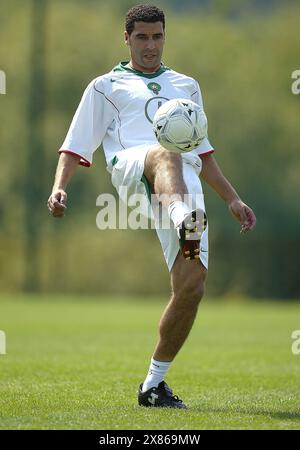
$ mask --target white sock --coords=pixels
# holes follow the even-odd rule
[[[157,387],[160,382],[162,381],[165,374],[168,370],[171,365],[171,362],[167,362],[157,361],[155,359],[151,358],[151,362],[147,376],[143,384],[142,388],[142,392],[144,392],[148,390],[153,387]]]
[[[191,211],[187,204],[181,201],[174,201],[169,204],[168,209],[168,214],[170,218],[173,222],[175,227],[176,227],[181,223],[183,222],[185,218]]]

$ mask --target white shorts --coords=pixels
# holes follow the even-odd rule
[[[153,219],[151,212],[150,202],[149,198],[151,193],[149,184],[144,174],[144,164],[147,153],[152,147],[150,144],[127,148],[117,153],[115,157],[108,163],[107,169],[111,176],[112,183],[118,192],[121,199],[127,203],[128,196],[133,196],[138,194],[143,196],[142,214]],[[193,202],[193,207],[197,206],[201,208],[205,211],[205,207],[201,182],[199,176],[202,166],[201,158],[195,153],[190,152],[182,154],[183,170],[183,177],[189,194]],[[165,259],[170,272],[180,249],[177,232],[173,225],[167,229],[155,222],[155,228],[162,247]],[[201,238],[200,249],[200,258],[203,265],[208,269],[208,225]],[[162,213],[163,217],[167,217],[167,209],[163,207]],[[126,198],[124,198],[124,185],[126,188]]]

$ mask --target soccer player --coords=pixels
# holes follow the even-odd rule
[[[171,298],[161,318],[159,326],[159,339],[153,354],[147,376],[139,388],[138,405],[160,407],[187,408],[182,400],[178,398],[164,381],[164,377],[189,334],[196,316],[199,303],[203,295],[208,263],[208,231],[203,200],[194,207],[185,202],[186,193],[193,197],[203,193],[199,175],[216,191],[227,204],[231,213],[240,222],[242,234],[254,229],[256,221],[254,213],[241,199],[236,191],[222,173],[213,155],[214,150],[208,139],[204,139],[195,150],[181,154],[168,151],[158,144],[152,129],[152,120],[155,112],[162,103],[173,98],[188,98],[203,107],[199,85],[194,79],[166,67],[161,61],[165,40],[165,19],[163,11],[152,5],[138,5],[130,9],[126,16],[125,42],[130,51],[130,60],[120,63],[108,73],[97,78],[90,83],[84,93],[61,149],[53,189],[48,201],[48,209],[54,217],[63,217],[67,200],[66,187],[78,165],[91,166],[93,153],[102,143],[112,182],[121,197],[125,185],[128,194],[141,192],[164,197],[163,209],[168,215],[173,226],[168,229],[157,226],[156,230],[170,272],[171,284]]]

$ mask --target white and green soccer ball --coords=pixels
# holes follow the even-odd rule
[[[194,102],[188,99],[172,99],[163,104],[157,111],[155,114],[153,122],[153,127],[155,135],[159,143],[166,149],[177,153],[188,152],[199,146],[201,142],[207,135],[207,118],[202,108]]]

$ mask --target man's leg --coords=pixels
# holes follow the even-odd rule
[[[171,280],[172,294],[171,299],[162,316],[159,327],[160,338],[152,358],[148,374],[145,381],[140,388],[139,403],[149,407],[151,402],[149,395],[158,395],[158,402],[166,403],[173,407],[184,407],[184,405],[172,400],[163,383],[163,378],[173,360],[185,341],[190,331],[196,316],[199,303],[203,295],[206,270],[198,258],[188,262],[179,251],[171,272]],[[184,203],[184,195],[188,193],[183,177],[181,155],[166,151],[160,147],[154,147],[147,153],[144,172],[152,188],[152,192],[160,196],[164,196],[165,201],[164,206],[169,208],[175,206],[178,211],[175,215],[175,219],[183,221],[186,213],[190,211]],[[174,218],[170,215],[175,225]]]
[[[193,209],[191,199],[188,193],[188,190],[183,177],[182,158],[180,154],[168,151],[159,146],[155,146],[149,150],[145,159],[144,168],[144,173],[152,188],[152,192],[158,196],[160,202],[168,211],[169,216],[177,230],[181,249],[186,259],[200,258],[200,251],[199,242],[202,234],[206,227],[206,216],[204,211],[200,208]]]
[[[171,284],[172,290],[171,299],[164,312],[161,318],[159,328],[160,338],[152,358],[159,361],[172,361],[184,343],[191,329],[195,319],[200,301],[204,293],[204,285],[207,271],[203,265],[197,260],[188,261],[179,253],[173,267],[171,274]]]
[[[163,377],[169,368],[173,360],[183,345],[190,332],[196,316],[199,304],[204,292],[204,285],[207,271],[199,260],[187,261],[179,252],[171,272],[171,282],[172,292],[171,299],[164,312],[161,318],[159,326],[159,340],[152,358],[148,374],[144,383],[140,386],[139,397],[139,404],[145,406],[167,406],[175,408],[185,408],[184,404],[178,397],[174,397],[172,392],[163,381]]]
[[[187,337],[194,321],[197,311],[198,305],[203,295],[204,289],[204,283],[207,271],[199,260],[188,261],[179,253],[173,266],[171,273],[171,282],[172,294],[171,299],[160,321],[160,340],[154,353],[153,358],[159,361],[172,361]],[[181,155],[176,153],[167,151],[158,146],[151,149],[148,153],[145,162],[145,167],[144,172],[152,187],[153,192],[160,195],[164,194],[171,197],[177,194],[179,200],[183,200],[183,196],[188,193],[183,177],[182,168],[182,160]]]
[[[187,194],[187,189],[183,178],[182,169],[182,160],[181,155],[173,152],[167,151],[159,146],[157,146],[148,151],[145,161],[144,173],[150,184],[154,193],[160,195],[164,194],[167,197],[172,198],[176,198],[180,201],[184,201],[184,195]],[[168,207],[168,204],[163,205]]]

